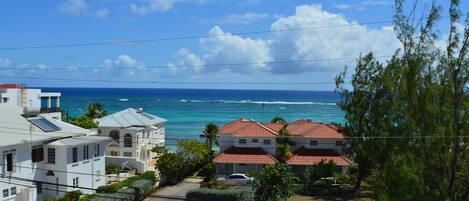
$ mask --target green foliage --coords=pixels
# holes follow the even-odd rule
[[[184,159],[180,154],[174,153],[166,153],[159,158],[157,162],[156,167],[159,171],[161,176],[164,181],[171,184],[176,183],[185,176],[186,171],[185,168]]]
[[[467,87],[469,83],[469,17],[464,24],[464,36],[456,28],[460,22],[459,0],[453,0],[450,6],[450,19],[447,46],[444,50],[434,44],[438,41],[438,34],[434,26],[440,16],[440,6],[432,5],[427,16],[422,17],[422,22],[415,26],[412,19],[416,14],[414,8],[408,17],[405,12],[403,1],[396,1],[396,9],[394,29],[398,38],[402,44],[402,48],[385,64],[380,63],[372,53],[359,57],[351,79],[351,91],[345,85],[345,71],[336,78],[337,90],[342,97],[338,104],[345,114],[344,134],[351,137],[348,141],[348,154],[358,165],[357,185],[363,179],[369,176],[370,183],[375,190],[377,200],[468,200],[469,192],[461,186],[467,186],[469,179],[469,159],[468,144],[463,137],[469,133],[468,119],[469,115],[469,95]]]
[[[88,129],[91,128],[97,128],[98,126],[98,124],[93,120],[95,119],[85,116],[81,116],[77,117],[72,117],[70,121],[68,122],[70,123],[77,126]]]
[[[102,193],[114,193],[118,191],[123,188],[127,188],[132,187],[132,185],[135,181],[140,180],[147,180],[151,182],[153,187],[156,182],[156,176],[154,171],[148,171],[139,175],[133,176],[126,179],[120,182],[108,185],[98,187],[97,192]]]
[[[218,136],[219,128],[217,124],[213,123],[210,123],[206,124],[202,134],[199,136],[206,139],[206,143],[209,147],[211,151],[212,149],[213,144],[218,145]]]
[[[105,165],[105,168],[106,174],[118,174],[123,172],[125,170],[123,170],[119,167],[109,163]]]
[[[316,181],[322,179],[320,178],[330,177],[334,176],[337,167],[335,163],[331,161],[326,162],[323,160],[318,163],[314,165],[307,167],[306,171],[304,173],[305,182],[308,186],[309,183],[310,185]]]
[[[152,152],[156,153],[155,159],[156,158],[158,158],[163,155],[167,153],[168,153],[168,149],[166,147],[157,145],[152,148]]]
[[[83,194],[78,190],[74,190],[76,191],[73,191],[65,193],[65,197],[64,195],[65,200],[70,201],[80,201],[80,196]]]
[[[278,116],[274,117],[271,121],[271,123],[278,123],[286,125],[287,123],[286,121],[283,117]]]
[[[252,186],[255,191],[254,196],[256,201],[278,201],[285,200],[293,195],[295,190],[295,183],[299,180],[293,174],[291,168],[286,164],[277,163],[277,164],[265,166],[259,173],[252,183]]]
[[[276,149],[276,157],[279,162],[283,163],[291,157],[292,157],[292,153],[290,147],[291,142],[290,137],[291,136],[287,129],[286,130],[287,125],[285,125],[280,129],[279,134],[279,138],[277,138]]]
[[[189,191],[186,195],[188,201],[213,201],[217,200],[228,201],[249,201],[252,193],[250,189],[248,188],[241,188],[231,189],[221,190],[210,188],[199,188],[201,189],[197,189]]]
[[[131,188],[124,188],[112,193],[96,193],[94,197],[91,201],[131,201],[135,200],[135,190]]]
[[[181,140],[177,142],[178,146],[178,148],[177,153],[182,156],[184,160],[184,164],[187,168],[188,172],[192,173],[193,172],[197,171],[201,168],[205,166],[207,164],[211,162],[211,157],[210,159],[211,152],[210,148],[204,143],[198,141],[188,140]]]
[[[150,180],[140,179],[142,180],[137,180],[132,184],[132,188],[137,190],[138,188],[139,194],[138,200],[143,200],[143,198],[144,198],[150,194],[153,188],[153,185],[151,181]]]

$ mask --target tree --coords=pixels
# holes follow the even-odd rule
[[[274,117],[271,121],[271,123],[279,123],[284,125],[287,124],[287,123],[283,117],[278,116]]]
[[[70,123],[77,126],[88,129],[91,128],[97,128],[98,126],[98,124],[92,118],[85,116],[78,116],[80,117],[71,118]]]
[[[280,129],[279,134],[279,138],[277,138],[276,149],[276,156],[277,160],[283,163],[291,157],[292,157],[292,154],[290,148],[290,144],[292,143],[290,140],[290,134],[287,129],[286,130],[287,125],[285,125]]]
[[[396,13],[394,17],[394,29],[402,46],[386,64],[381,63],[371,54],[359,58],[351,82],[352,92],[344,85],[345,73],[341,73],[336,79],[337,90],[341,96],[339,106],[344,110],[346,121],[344,132],[350,137],[347,143],[351,144],[350,156],[358,163],[359,171],[370,175],[369,180],[375,190],[377,200],[447,200],[456,201],[469,199],[469,191],[463,187],[469,185],[469,156],[467,139],[462,137],[469,132],[469,94],[467,88],[469,81],[469,60],[468,56],[469,40],[469,17],[465,20],[463,35],[458,31],[460,14],[458,0],[452,0],[450,7],[450,30],[445,51],[434,45],[438,39],[438,32],[434,30],[434,25],[440,16],[441,8],[433,4],[427,16],[420,19],[415,18],[414,8],[408,16],[404,12],[403,1],[396,1]]]
[[[83,115],[89,117],[93,119],[99,118],[103,117],[107,115],[107,113],[104,109],[104,105],[100,103],[93,103],[89,102],[87,106],[87,110],[85,114]]]
[[[336,167],[337,167],[335,163],[331,161],[327,162],[323,160],[316,164],[308,167],[304,173],[305,183],[304,182],[306,189],[311,189],[316,181],[320,180],[321,178],[330,177],[334,176],[335,170],[336,172]]]
[[[168,153],[168,149],[166,147],[157,145],[152,148],[152,152],[154,152],[156,154],[155,159],[160,157],[165,154]]]
[[[98,125],[95,121],[96,118],[100,118],[105,116],[108,114],[107,113],[104,109],[104,105],[100,103],[88,103],[86,112],[81,111],[81,115],[77,117],[72,117],[70,121],[68,122],[70,123],[83,128],[96,128],[99,126]]]
[[[179,140],[177,143],[178,146],[177,153],[183,157],[186,167],[190,173],[197,171],[201,168],[208,164],[211,160],[210,155],[211,155],[211,151],[205,143],[197,141],[191,140]]]
[[[253,198],[257,201],[283,201],[295,194],[294,193],[294,186],[298,179],[293,174],[291,169],[289,165],[277,163],[277,164],[265,166],[257,175],[253,182],[252,181],[252,186],[255,192],[254,193],[255,197]]]
[[[213,123],[208,123],[210,124],[206,124],[202,134],[199,136],[206,139],[206,143],[208,146],[211,151],[214,144],[218,145],[218,135],[219,129],[218,125],[217,125]],[[211,158],[213,158],[213,150],[212,153],[210,155]]]
[[[158,169],[162,178],[164,178],[164,181],[171,184],[177,183],[179,180],[185,176],[185,165],[183,157],[180,154],[176,153],[172,153],[170,152],[165,154],[160,157],[156,164],[156,169]]]

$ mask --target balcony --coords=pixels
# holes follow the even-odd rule
[[[43,107],[40,109],[40,113],[49,113],[60,112],[60,108],[59,107],[55,107],[47,108]]]

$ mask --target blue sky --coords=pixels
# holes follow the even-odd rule
[[[400,46],[389,23],[367,25],[349,26],[354,23],[393,20],[393,0],[345,0],[341,1],[265,0],[151,0],[128,1],[124,0],[77,0],[37,1],[2,1],[0,8],[0,23],[3,30],[0,34],[0,48],[102,42],[207,35],[212,36],[208,38],[160,41],[146,43],[93,46],[23,49],[16,50],[0,49],[0,83],[24,83],[31,86],[68,87],[142,87],[165,88],[229,88],[319,90],[333,90],[333,77],[346,65],[354,66],[353,60],[362,52],[374,51],[378,55],[390,55]],[[300,85],[289,84],[273,85],[245,84],[241,85],[227,84],[200,85],[190,82],[267,83],[316,82],[332,84]],[[344,60],[272,64],[268,62],[331,59],[344,58]],[[110,82],[33,79],[17,78],[32,77],[80,80],[109,80],[122,82]],[[447,32],[447,18],[437,26],[443,36]],[[256,31],[271,29],[271,33],[240,35],[235,33]],[[438,1],[443,7],[443,16],[447,15],[448,1]],[[185,82],[185,84],[137,83],[141,82]],[[420,8],[428,7],[431,1],[421,0],[419,4]],[[463,12],[468,12],[469,2],[462,2]],[[243,63],[247,65],[218,65],[218,64]],[[278,31],[286,29],[306,29],[299,31]],[[340,27],[323,28],[336,25]]]

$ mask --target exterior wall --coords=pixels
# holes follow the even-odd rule
[[[295,143],[295,146],[291,146],[291,149],[294,151],[302,147],[303,146],[308,149],[332,149],[339,153],[342,153],[343,149],[342,145],[337,146],[335,141],[344,141],[342,140],[332,139],[312,138],[305,138],[301,136],[295,136],[290,139]],[[311,145],[312,140],[316,141],[319,143],[316,145]]]
[[[13,104],[27,109],[28,112],[32,114],[38,114],[41,110],[41,106],[49,103],[41,103],[41,97],[56,97],[57,99],[56,107],[60,107],[60,93],[42,93],[40,89],[32,89],[22,88],[24,89],[16,88],[9,88],[7,89],[3,89],[0,93],[0,103]],[[52,117],[57,119],[61,119],[61,112],[51,112]],[[9,100],[6,102],[4,102],[3,98],[7,98]]]
[[[120,167],[127,166],[136,169],[138,173],[150,170],[154,170],[154,164],[153,160],[154,154],[151,150],[154,146],[158,145],[163,146],[165,141],[164,139],[165,133],[164,122],[156,125],[142,128],[130,127],[132,128],[115,128],[103,127],[99,128],[100,135],[110,137],[110,132],[114,130],[119,130],[119,139],[118,146],[112,144],[106,147],[106,162]],[[127,133],[132,135],[132,147],[124,147],[124,137]],[[125,156],[125,153],[131,153],[131,156]],[[117,152],[116,156],[110,153]]]
[[[250,137],[234,137],[225,135],[221,135],[219,139],[220,143],[220,151],[224,151],[229,148],[233,146],[235,147],[250,148],[261,148],[268,153],[272,155],[275,155],[275,149],[276,143],[275,138]],[[239,141],[240,139],[244,139],[246,140],[246,144],[240,144]],[[264,140],[270,140],[270,144],[264,144]],[[256,140],[257,138],[257,143],[252,140]]]
[[[32,162],[31,157],[31,144],[23,144],[14,146],[0,147],[0,153],[2,153],[2,164],[5,164],[6,164],[6,159],[3,153],[10,151],[15,150],[15,157],[16,163],[13,163],[14,170],[11,172],[7,172],[5,165],[0,166],[1,173],[7,176],[11,176],[11,178],[0,178],[0,198],[4,200],[21,200],[32,201],[37,199],[36,193],[36,189],[32,182],[16,179],[13,178],[23,178],[29,180],[33,180],[37,173],[31,168],[21,168],[24,167],[31,167]],[[9,193],[9,197],[3,197],[3,190],[8,189]],[[11,195],[11,188],[16,188],[16,195]]]

